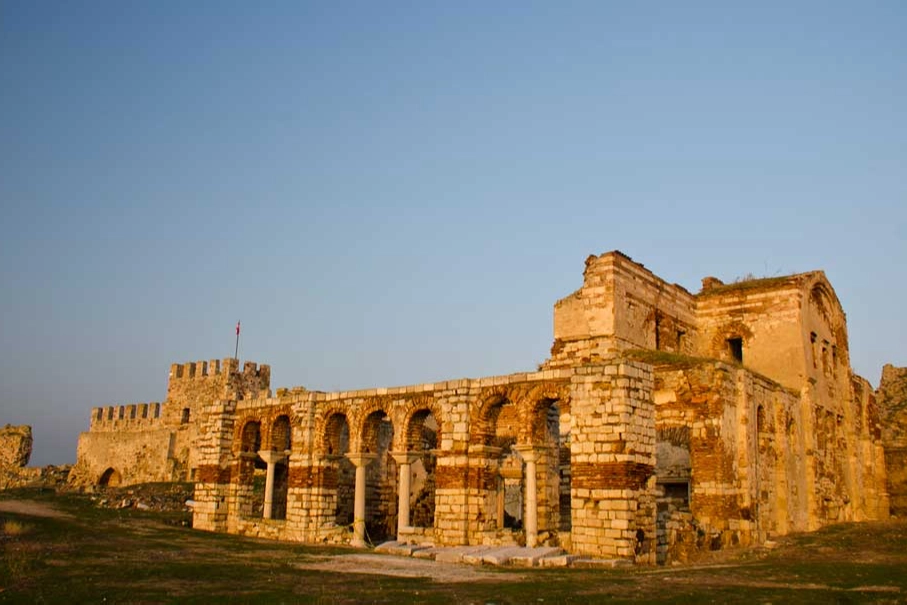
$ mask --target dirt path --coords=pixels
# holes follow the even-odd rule
[[[42,517],[59,518],[72,518],[73,516],[67,513],[61,511],[46,503],[29,500],[0,500],[0,512],[5,512]]]
[[[441,563],[435,561],[385,555],[353,554],[334,556],[327,560],[297,564],[296,568],[335,572],[402,577],[427,578],[444,583],[456,583],[522,581],[527,578],[522,574],[505,574],[489,572],[478,566]]]

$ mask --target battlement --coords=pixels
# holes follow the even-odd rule
[[[235,358],[224,358],[223,360],[217,359],[172,364],[169,376],[170,381],[183,380],[220,376],[228,377],[239,373],[239,360]],[[243,377],[265,379],[270,383],[270,366],[266,364],[259,364],[247,360],[243,365],[241,373]]]
[[[136,430],[144,430],[158,426],[162,424],[162,409],[163,405],[159,402],[117,405],[92,408],[89,431]]]
[[[234,373],[238,370],[238,360],[233,358],[226,358],[223,360],[217,359],[213,359],[209,361],[201,361],[181,363],[175,363],[171,365],[170,374],[170,380],[181,379],[188,379],[201,377],[214,376],[222,374],[228,375]]]
[[[224,399],[237,399],[260,397],[263,393],[270,394],[270,366],[249,361],[244,362],[241,369],[239,360],[234,358],[219,359],[171,364],[167,394],[168,410],[164,416],[165,424],[172,425],[183,424],[184,410],[188,408],[190,416],[194,416],[193,410],[198,403]]]

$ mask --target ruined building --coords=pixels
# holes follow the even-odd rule
[[[698,295],[668,283],[618,251],[587,258],[582,288],[555,303],[552,355],[537,371],[401,387],[325,393],[298,387],[270,392],[269,367],[227,360],[173,365],[166,402],[93,409],[90,430],[80,437],[76,481],[106,484],[190,479],[195,482],[195,528],[296,541],[363,544],[389,539],[439,545],[489,544],[558,545],[571,553],[651,563],[686,559],[698,551],[764,541],[768,537],[844,521],[887,518],[889,507],[881,429],[870,385],[851,371],[845,317],[832,287],[821,271],[728,284],[707,277]]]

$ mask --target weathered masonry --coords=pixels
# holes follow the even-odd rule
[[[764,541],[767,537],[841,521],[887,518],[889,507],[881,429],[871,387],[850,369],[845,316],[823,272],[728,284],[706,277],[699,295],[665,282],[618,251],[587,258],[582,288],[556,303],[552,355],[536,372],[399,387],[328,393],[298,387],[270,393],[269,366],[225,360],[172,366],[167,400],[161,404],[94,409],[90,431],[81,435],[76,475],[84,482],[102,483],[189,479],[195,480],[195,528],[288,540],[366,545],[388,539],[439,545],[557,545],[571,553],[652,563],[687,559],[700,551]]]

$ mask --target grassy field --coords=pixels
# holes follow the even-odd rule
[[[210,603],[456,603],[535,604],[617,602],[748,603],[907,603],[907,522],[838,525],[818,532],[785,538],[774,548],[725,553],[713,563],[694,566],[621,570],[473,568],[378,556],[365,557],[357,550],[294,545],[199,532],[183,527],[186,514],[98,509],[85,496],[62,496],[34,490],[0,492],[6,504],[27,500],[20,512],[0,512],[0,603]],[[398,577],[388,573],[430,574],[430,577]],[[361,573],[350,572],[362,561]]]

